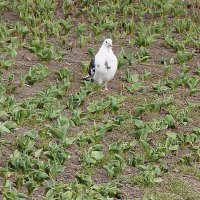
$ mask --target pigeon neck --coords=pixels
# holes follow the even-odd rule
[[[111,49],[113,48],[102,45],[102,48],[101,46],[100,51],[107,52],[111,52],[113,50]]]

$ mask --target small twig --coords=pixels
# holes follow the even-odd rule
[[[24,86],[31,87],[31,85],[25,84],[23,84]],[[15,82],[18,83],[19,85],[19,82]]]

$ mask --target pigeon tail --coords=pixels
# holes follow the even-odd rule
[[[82,78],[83,80],[87,81],[91,81],[91,77],[88,73],[88,75]]]

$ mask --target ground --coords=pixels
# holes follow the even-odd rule
[[[200,145],[200,85],[199,81],[200,73],[199,1],[186,1],[177,0],[153,1],[90,1],[41,1],[3,1],[0,7],[1,16],[0,47],[1,52],[0,63],[1,74],[0,93],[0,166],[0,199],[110,199],[156,199],[160,200],[177,199],[200,200]],[[118,58],[119,63],[117,73],[108,85],[109,92],[103,91],[103,86],[81,80],[86,73],[91,57],[97,52],[105,38],[113,38],[113,51]]]

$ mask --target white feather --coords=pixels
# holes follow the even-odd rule
[[[114,54],[112,50],[112,40],[110,39],[106,39],[102,45],[98,52],[95,56],[95,73],[93,77],[93,80],[99,83],[107,82],[111,80],[114,76],[116,72],[118,63],[117,58]]]

